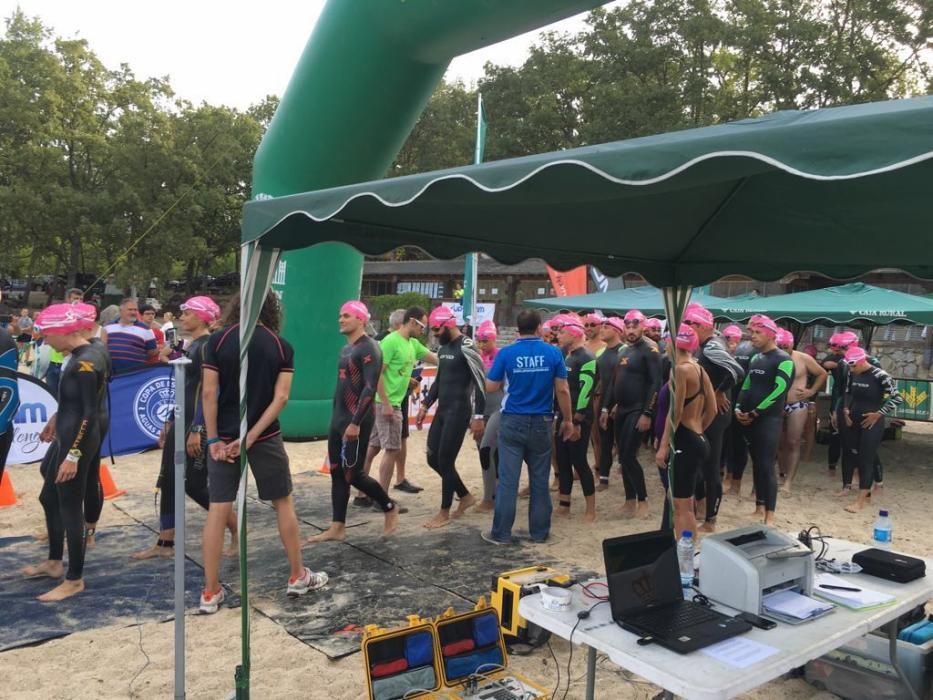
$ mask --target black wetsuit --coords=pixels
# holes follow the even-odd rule
[[[848,369],[843,397],[844,409],[848,410],[851,425],[846,426],[843,433],[844,446],[843,457],[843,482],[849,485],[857,468],[859,476],[859,490],[869,490],[876,479],[877,451],[882,441],[884,432],[884,416],[892,416],[896,407],[902,400],[894,380],[885,370],[873,366],[859,375]],[[864,414],[878,412],[883,416],[869,428],[860,427]]]
[[[15,341],[5,329],[0,328],[0,480],[2,480],[6,462],[12,443],[14,428],[13,422],[20,405],[17,378],[18,352]]]
[[[192,363],[185,366],[185,428],[186,442],[191,427],[195,425],[203,426],[203,414],[201,408],[201,383],[204,348],[211,334],[206,334],[193,340],[185,351],[185,355]],[[165,433],[160,472],[156,486],[161,490],[160,501],[160,529],[166,530],[175,528],[175,421],[173,419]],[[189,456],[185,447],[185,493],[206,511],[209,507],[209,496],[207,482],[206,455],[207,451],[206,433],[200,432],[202,456],[197,459]]]
[[[643,438],[636,426],[642,416],[652,418],[656,409],[657,396],[661,383],[661,369],[660,354],[656,344],[644,337],[634,343],[625,346],[619,353],[610,391],[603,396],[603,409],[616,409],[615,422],[615,431],[622,471],[626,500],[636,499],[643,502],[648,498],[643,469],[637,458],[637,451]]]
[[[85,521],[89,524],[95,524],[99,521],[104,502],[104,495],[100,477],[102,442],[109,432],[110,420],[109,391],[106,387],[100,398],[99,413],[101,442],[93,459],[90,463],[87,484],[85,491]],[[88,341],[106,355],[106,380],[108,387],[113,375],[112,363],[107,345],[98,338],[93,338]]]
[[[841,417],[842,399],[845,389],[846,367],[844,361],[844,355],[840,353],[825,356],[822,365],[830,374],[832,378],[832,385],[830,393],[830,411],[837,419]],[[837,427],[831,431],[828,449],[828,468],[834,471],[840,459],[842,449],[841,430],[837,420]],[[826,367],[827,363],[834,363],[833,367]]]
[[[777,489],[776,458],[783,425],[783,410],[787,394],[794,377],[794,365],[790,355],[777,347],[767,352],[756,354],[752,359],[738,399],[738,410],[753,414],[753,422],[748,426],[743,426],[753,464],[753,474],[757,506],[762,506],[771,513],[776,509]],[[742,473],[734,473],[734,478],[741,479]]]
[[[595,491],[593,475],[588,462],[587,453],[592,422],[592,400],[596,379],[596,357],[586,347],[581,346],[567,355],[565,359],[571,406],[573,413],[570,418],[580,429],[580,438],[574,441],[564,440],[559,438],[555,441],[560,493],[562,499],[570,495],[573,483],[573,470],[577,473],[584,496],[591,496]],[[560,500],[560,506],[570,506],[569,501]]]
[[[72,358],[62,375],[59,387],[59,407],[56,420],[56,440],[50,448],[55,456],[47,461],[40,501],[44,509],[49,539],[49,560],[62,561],[66,535],[68,546],[68,561],[67,580],[78,580],[82,578],[85,552],[84,525],[84,500],[91,463],[99,453],[101,437],[101,402],[106,391],[108,358],[100,343],[79,346],[72,354]],[[71,450],[80,451],[75,478],[55,484],[60,466]]]
[[[363,471],[366,454],[374,422],[373,401],[382,367],[382,357],[379,344],[364,334],[352,344],[345,345],[341,350],[338,363],[338,379],[334,397],[332,417],[328,440],[328,458],[332,482],[332,505],[334,522],[345,523],[351,485],[372,499],[386,513],[396,506],[378,482]],[[360,427],[357,440],[345,440],[344,433],[351,423]]]
[[[745,437],[744,427],[733,417],[728,431],[727,446],[724,451],[725,472],[733,478],[737,472],[740,479],[747,464],[748,456],[748,447]],[[747,376],[751,358],[757,353],[750,341],[744,341],[739,343],[733,356],[741,367],[745,376]],[[739,394],[742,387],[742,382],[738,382],[733,389],[733,407],[737,404]]]
[[[463,442],[472,415],[483,415],[485,407],[485,373],[481,357],[470,338],[462,335],[439,348],[437,374],[423,405],[425,411],[437,401],[438,406],[430,427],[427,439],[427,463],[442,477],[442,491],[441,510],[449,510],[455,493],[460,499],[470,494],[457,473],[455,463]]]
[[[606,346],[602,354],[597,358],[596,363],[600,397],[605,398],[612,390],[612,385],[615,368],[618,362],[618,354],[625,345],[621,342],[613,347]],[[606,429],[599,428],[600,432],[600,459],[598,467],[600,482],[608,483],[612,465],[612,459],[615,435],[615,421],[609,416]]]
[[[697,482],[702,479],[702,468],[709,455],[709,443],[704,434],[696,433],[681,422],[674,433],[674,446],[675,450],[671,464],[671,474],[662,475],[662,484],[666,475],[668,481],[665,486],[671,489],[673,498],[684,499],[693,497]],[[704,370],[697,366],[698,388],[693,394],[684,398],[684,409],[699,398],[704,397]]]
[[[697,500],[705,499],[705,519],[709,522],[715,522],[722,496],[721,466],[724,437],[733,420],[733,413],[730,406],[729,410],[719,412],[704,433],[708,447],[706,456],[701,465],[694,495]],[[722,338],[714,335],[708,339],[700,346],[697,358],[699,364],[709,377],[715,392],[724,394],[731,399],[735,387],[741,385],[744,379],[745,371],[739,363],[729,352]]]

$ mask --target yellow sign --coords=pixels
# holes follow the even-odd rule
[[[912,409],[916,409],[921,404],[925,402],[929,394],[925,391],[917,392],[916,386],[911,386],[903,395],[906,404]]]

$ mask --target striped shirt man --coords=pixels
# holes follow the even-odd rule
[[[110,324],[105,327],[107,335],[107,345],[112,361],[114,374],[126,372],[146,366],[150,357],[156,354],[157,350],[156,338],[152,330],[142,322],[136,321],[131,324],[125,325],[119,322]]]

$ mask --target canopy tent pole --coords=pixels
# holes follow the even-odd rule
[[[671,373],[669,383],[669,408],[667,420],[670,426],[668,468],[668,479],[669,487],[666,494],[666,499],[668,504],[669,526],[674,527],[674,514],[673,495],[674,478],[672,466],[675,457],[674,424],[677,419],[675,415],[676,408],[676,335],[692,293],[692,287],[682,285],[673,287],[663,287],[662,292],[669,335],[667,350],[671,359]]]
[[[248,462],[246,449],[247,421],[247,402],[248,348],[267,293],[270,288],[280,255],[279,249],[263,249],[256,241],[242,245],[241,265],[240,320],[239,328],[240,354],[239,387],[240,395],[240,479],[237,496],[237,517],[239,533],[240,602],[241,618],[241,663],[236,669],[235,676],[236,700],[250,700],[250,615],[248,589],[246,499],[246,490],[248,479]]]

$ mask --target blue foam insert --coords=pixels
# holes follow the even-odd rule
[[[487,614],[476,617],[473,621],[474,625],[473,635],[477,647],[485,647],[499,642],[499,627],[498,616],[494,614]]]
[[[450,681],[466,677],[474,672],[481,666],[487,664],[504,665],[501,651],[497,645],[488,649],[473,652],[445,659],[446,677]]]
[[[414,634],[406,637],[405,650],[405,656],[408,663],[409,667],[414,667],[431,664],[433,659],[434,653],[433,642],[431,634],[427,631]]]

